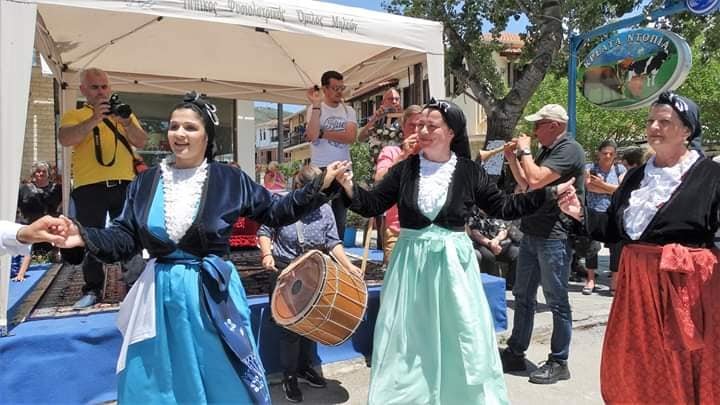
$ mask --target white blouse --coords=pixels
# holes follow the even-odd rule
[[[682,181],[682,177],[700,157],[697,151],[691,150],[682,160],[672,167],[655,167],[655,156],[651,157],[646,164],[644,171],[644,175],[639,188],[631,192],[628,206],[623,213],[625,231],[632,240],[638,240],[658,211],[668,200]]]
[[[160,164],[162,173],[164,198],[165,226],[170,239],[176,243],[180,240],[192,224],[196,216],[202,194],[203,185],[207,176],[207,161],[203,160],[200,166],[186,169],[178,169],[164,158]]]
[[[418,207],[423,214],[433,221],[446,202],[450,182],[456,167],[457,159],[456,154],[452,153],[450,159],[446,162],[434,162],[426,159],[420,153],[420,174],[418,200]]]

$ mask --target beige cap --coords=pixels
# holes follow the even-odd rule
[[[531,122],[539,121],[543,119],[567,123],[568,119],[568,116],[565,108],[560,105],[556,104],[550,104],[543,106],[540,110],[533,114],[524,117],[525,120]]]

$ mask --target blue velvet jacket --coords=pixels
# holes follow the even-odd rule
[[[210,163],[196,219],[183,237],[177,244],[153,234],[147,227],[147,220],[152,200],[157,187],[161,185],[161,169],[156,166],[140,174],[129,186],[122,214],[107,229],[86,228],[81,226],[81,234],[86,244],[87,251],[102,261],[109,262],[127,260],[143,249],[147,250],[152,257],[163,257],[178,249],[199,257],[204,257],[212,254],[222,257],[229,252],[228,240],[234,224],[239,217],[247,217],[260,223],[273,227],[291,224],[329,200],[331,196],[327,193],[320,191],[324,174],[303,188],[292,192],[283,198],[277,198],[239,169],[221,163]],[[79,263],[84,253],[81,249],[62,253],[66,260],[72,263]],[[331,188],[336,196],[339,186],[335,182]]]

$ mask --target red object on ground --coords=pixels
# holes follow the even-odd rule
[[[244,217],[240,217],[234,225],[229,241],[230,246],[233,248],[244,247],[257,247],[257,237],[256,235],[260,225],[256,222]]]
[[[720,295],[720,253],[716,250],[687,248],[677,244],[660,246],[632,244],[624,247],[621,258],[617,289],[609,318],[603,347],[601,369],[601,386],[603,399],[609,404],[720,404]]]

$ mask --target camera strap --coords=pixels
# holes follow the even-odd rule
[[[96,159],[99,164],[105,167],[111,166],[115,163],[117,151],[118,140],[125,146],[132,157],[133,153],[132,148],[126,138],[122,135],[114,124],[108,119],[104,117],[103,122],[113,133],[115,137],[115,151],[110,162],[106,164],[102,160],[102,153],[100,139],[100,131],[97,126],[93,128],[94,143]]]

